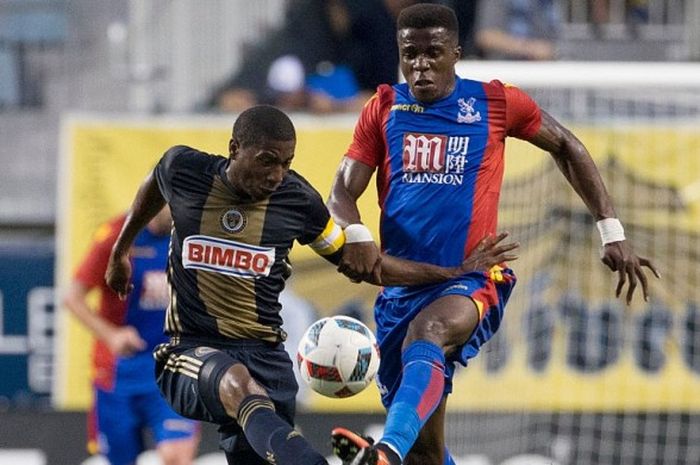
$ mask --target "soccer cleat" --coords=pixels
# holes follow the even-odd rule
[[[384,451],[374,446],[374,440],[370,437],[361,436],[351,431],[341,427],[334,428],[331,433],[332,443],[332,447],[334,454],[342,460],[343,465],[392,465],[392,463]]]
[[[377,451],[372,447],[373,441],[370,437],[364,437],[342,427],[338,427],[332,430],[331,435],[332,449],[334,454],[341,459],[343,465],[373,465],[377,464]]]

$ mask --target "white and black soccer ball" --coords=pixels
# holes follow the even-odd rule
[[[375,377],[379,366],[379,351],[375,336],[369,328],[358,320],[345,316],[325,317],[315,322],[307,329],[298,346],[297,361],[302,379],[315,391],[327,397],[338,398],[353,396],[367,387]]]

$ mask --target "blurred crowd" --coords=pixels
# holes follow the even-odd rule
[[[306,111],[321,113],[358,111],[380,83],[394,84],[398,78],[398,57],[394,24],[399,11],[419,0],[290,0],[282,26],[268,35],[264,41],[246,47],[241,64],[230,77],[213,91],[203,106],[210,111],[239,112],[257,103],[273,104],[290,111]],[[557,58],[557,44],[562,18],[562,2],[555,0],[426,0],[447,5],[455,10],[460,22],[460,42],[463,57],[473,59],[552,60]],[[607,21],[608,0],[590,0],[591,24],[602,25]],[[646,13],[646,0],[627,0],[626,5],[630,21],[643,20]]]
[[[415,0],[290,0],[285,15],[286,20],[279,29],[269,34],[264,41],[249,46],[243,55],[242,63],[233,75],[213,92],[205,106],[209,109],[232,112],[238,112],[256,103],[274,104],[288,110],[304,110],[322,113],[342,111],[357,111],[380,83],[395,83],[398,76],[398,53],[395,35],[395,20],[400,10],[418,1]],[[471,55],[477,0],[455,0],[436,2],[447,4],[457,10],[463,29],[461,33],[462,45]]]

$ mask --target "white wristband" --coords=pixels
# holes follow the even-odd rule
[[[624,229],[620,221],[616,218],[606,218],[595,223],[599,231],[603,245],[610,244],[608,243],[623,241],[625,240]]]
[[[373,242],[373,238],[371,233],[365,225],[357,223],[359,224],[351,224],[347,226],[344,230],[345,238],[346,238],[345,243],[369,242]]]

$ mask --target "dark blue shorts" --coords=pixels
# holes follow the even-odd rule
[[[295,413],[295,399],[298,388],[293,372],[293,365],[282,344],[272,344],[260,341],[235,341],[223,343],[215,343],[207,339],[181,338],[177,341],[157,347],[155,353],[157,382],[163,395],[176,412],[187,418],[218,424],[221,435],[221,449],[241,463],[264,464],[268,463],[253,452],[236,420],[226,413],[218,394],[219,380],[233,363],[242,363],[259,384],[264,387],[272,401],[279,416],[293,426]]]
[[[420,311],[439,298],[449,295],[461,295],[471,298],[476,304],[480,314],[481,320],[474,332],[466,342],[447,358],[445,370],[445,394],[452,392],[452,381],[457,363],[467,366],[468,360],[477,355],[481,347],[485,343],[496,333],[503,317],[505,305],[516,282],[515,276],[511,269],[498,269],[489,273],[471,273],[442,284],[428,287],[418,292],[403,297],[389,298],[380,293],[375,303],[374,311],[381,357],[377,380],[382,397],[382,403],[388,409],[400,384],[402,369],[401,355],[402,347],[409,325]]]

